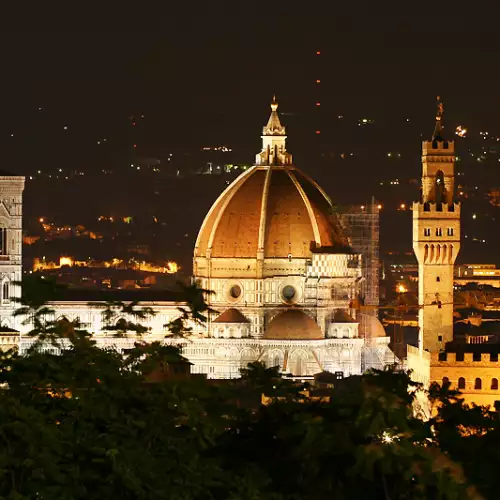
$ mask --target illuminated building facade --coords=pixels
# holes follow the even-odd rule
[[[359,327],[361,316],[352,306],[358,296],[363,278],[361,256],[353,251],[328,197],[316,183],[293,165],[292,157],[286,148],[286,131],[277,114],[278,104],[273,100],[269,119],[262,132],[262,151],[256,155],[255,165],[240,175],[217,199],[208,213],[199,232],[194,251],[193,272],[195,278],[203,288],[214,291],[207,299],[216,312],[205,325],[194,325],[187,339],[173,339],[165,325],[178,317],[181,304],[173,302],[140,302],[144,306],[152,307],[158,314],[142,322],[151,329],[143,339],[149,341],[158,340],[183,347],[183,353],[193,365],[193,372],[206,374],[210,378],[239,377],[240,369],[250,362],[259,360],[295,376],[308,376],[322,371],[341,372],[346,375],[357,374],[371,367],[380,368],[394,360],[384,328],[373,314],[366,320],[367,332],[360,336]],[[98,345],[128,348],[137,340],[135,336],[116,338],[106,331],[101,309],[76,301],[51,303],[56,312],[56,318],[79,319],[93,335]],[[31,344],[33,339],[21,339],[21,352]],[[23,331],[28,328],[18,323],[14,325]]]

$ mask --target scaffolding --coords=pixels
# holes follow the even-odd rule
[[[358,293],[361,304],[366,306],[366,314],[370,316],[377,316],[379,303],[379,274],[380,270],[379,257],[379,209],[373,198],[370,203],[360,206],[337,206],[335,211],[353,251],[362,255],[362,279]],[[360,328],[360,334],[364,337],[370,336],[369,328],[371,320],[361,315]]]

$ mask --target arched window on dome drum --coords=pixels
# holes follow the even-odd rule
[[[481,378],[476,378],[475,381],[474,389],[479,390],[483,389],[482,388],[482,382]]]
[[[460,377],[458,380],[458,389],[465,389],[465,379],[464,377]]]
[[[498,390],[498,379],[496,378],[492,378],[491,385],[491,389],[494,390]]]
[[[9,282],[7,281],[3,283],[2,290],[2,300],[5,301],[9,301],[10,299],[10,291]]]

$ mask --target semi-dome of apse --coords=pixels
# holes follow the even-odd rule
[[[320,340],[325,338],[317,322],[305,313],[297,309],[289,309],[275,317],[269,324],[264,334],[264,339],[273,340]]]

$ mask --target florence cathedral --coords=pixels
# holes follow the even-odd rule
[[[269,119],[262,132],[262,151],[257,154],[254,166],[243,173],[220,195],[207,214],[199,232],[194,249],[193,276],[202,288],[214,291],[207,299],[215,311],[205,325],[194,325],[187,338],[173,338],[165,325],[178,317],[180,303],[165,301],[140,303],[154,309],[157,314],[143,323],[151,329],[142,339],[182,346],[183,354],[192,364],[192,372],[206,374],[208,378],[231,378],[239,376],[241,368],[253,361],[262,361],[268,366],[278,366],[282,373],[300,377],[327,371],[344,375],[359,374],[372,367],[380,368],[396,360],[389,348],[389,339],[374,312],[363,314],[354,308],[363,279],[362,256],[354,251],[326,193],[310,178],[293,164],[292,156],[286,149],[286,132],[277,113],[278,104],[273,100]],[[20,332],[18,343],[22,353],[34,340],[23,336],[28,327],[12,314],[15,307],[12,297],[20,292],[10,285],[21,277],[22,230],[21,226],[24,177],[0,176],[0,224],[2,228],[2,253],[0,260],[2,324]],[[56,318],[78,319],[92,334],[98,345],[126,349],[133,346],[136,336],[117,338],[104,329],[102,310],[77,301],[58,301],[51,304]]]

